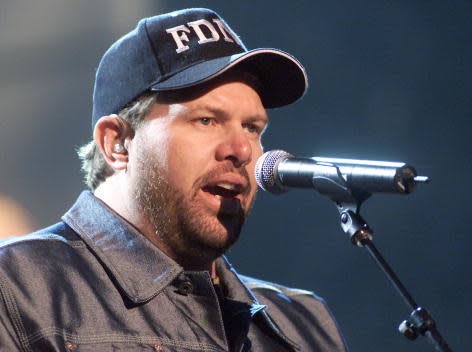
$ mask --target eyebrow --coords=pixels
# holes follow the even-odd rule
[[[206,106],[205,105],[189,109],[189,113],[193,113],[201,111],[208,111],[216,115],[221,115],[225,117],[229,116],[228,115],[228,112],[218,107]],[[269,119],[268,116],[265,112],[264,114],[257,114],[249,117],[244,120],[246,121],[253,122],[260,121],[267,125],[269,123]]]

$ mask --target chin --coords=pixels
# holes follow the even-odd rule
[[[213,215],[202,216],[196,217],[190,221],[184,235],[189,243],[188,249],[192,251],[196,250],[200,252],[200,256],[210,255],[215,258],[225,253],[238,239],[245,219],[238,216],[223,214],[218,214],[217,216]]]
[[[205,229],[208,230],[200,233],[201,241],[202,242],[206,243],[207,246],[219,251],[223,253],[233,245],[239,238],[240,233],[242,228],[242,222],[238,219],[233,216],[224,215],[220,215],[216,218],[213,218],[213,223]]]

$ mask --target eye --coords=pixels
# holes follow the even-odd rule
[[[213,120],[212,118],[202,117],[203,118],[199,118],[198,121],[201,124],[207,126],[212,125],[210,124],[214,121]]]
[[[261,129],[259,126],[253,123],[246,123],[242,125],[248,132],[253,133],[260,133]]]

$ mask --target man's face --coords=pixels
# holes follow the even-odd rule
[[[267,116],[257,93],[251,86],[241,81],[230,80],[219,84],[199,97],[184,102],[167,105],[155,104],[149,113],[145,123],[137,130],[133,142],[134,153],[130,153],[129,167],[137,205],[152,226],[155,237],[150,239],[170,256],[179,261],[198,262],[211,260],[226,251],[236,240],[253,201],[257,186],[254,177],[254,165],[262,151],[260,138],[267,123]]]

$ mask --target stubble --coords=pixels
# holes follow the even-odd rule
[[[230,171],[234,172],[234,167],[228,162],[208,172],[195,181],[193,189],[190,194],[184,194],[170,184],[168,177],[164,171],[165,167],[154,153],[147,153],[143,150],[140,154],[138,162],[138,177],[135,187],[136,200],[140,211],[146,216],[153,228],[155,238],[150,240],[155,243],[162,244],[165,252],[180,264],[186,267],[199,266],[200,263],[208,263],[227,251],[238,239],[246,216],[250,209],[244,210],[241,203],[236,211],[229,214],[222,209],[218,214],[210,214],[208,210],[195,200],[198,190],[211,179]],[[250,179],[245,169],[238,172],[248,180]]]

